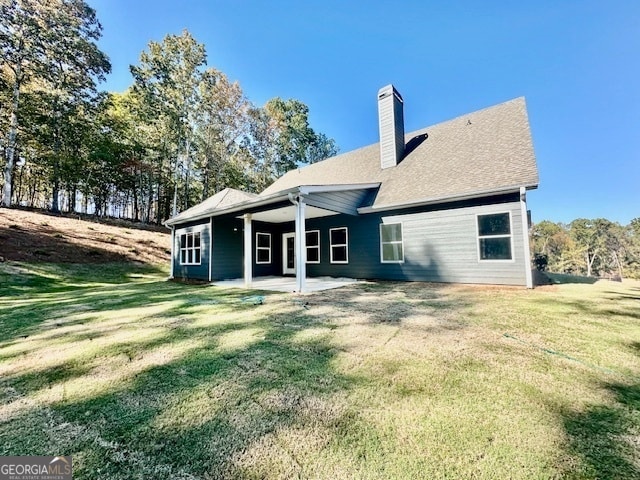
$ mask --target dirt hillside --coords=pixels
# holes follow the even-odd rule
[[[111,225],[77,217],[61,216],[14,209],[0,208],[0,261],[8,260],[15,261],[63,263],[99,263],[116,262],[167,263],[170,259],[170,239],[169,230],[160,229],[154,230],[136,228],[135,224]]]

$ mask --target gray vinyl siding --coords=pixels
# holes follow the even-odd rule
[[[428,276],[427,280],[445,282],[526,285],[524,246],[520,203],[514,203],[465,208],[453,210],[403,215],[389,215],[382,218],[385,223],[393,223],[402,222],[405,260],[404,264],[380,264],[385,276],[412,279]],[[511,217],[512,260],[496,261],[481,261],[478,254],[477,215],[496,213],[509,212]]]
[[[220,280],[238,278],[243,277],[243,221],[239,219],[227,217],[214,217],[213,222],[214,237],[212,248],[212,280]]]
[[[482,200],[481,204],[469,201],[420,209],[358,215],[341,214],[306,220],[306,230],[320,230],[320,264],[306,264],[307,275],[372,279],[522,285],[526,285],[523,227],[520,205],[516,195]],[[213,240],[212,280],[243,278],[244,249],[243,220],[231,217],[213,217]],[[209,273],[209,222],[176,228],[174,276],[207,280]],[[252,225],[252,244],[253,276],[282,275],[282,234],[294,231],[294,222],[276,224],[254,221]],[[477,215],[510,212],[513,261],[480,261],[478,256]],[[380,225],[382,223],[402,223],[404,263],[382,263],[380,253]],[[199,228],[202,233],[202,264],[198,266],[181,266],[179,262],[179,234]],[[329,229],[348,227],[348,264],[331,264]],[[257,232],[271,233],[271,263],[259,265],[255,263],[255,237]]]
[[[277,276],[282,275],[282,238],[283,228],[282,224],[274,224],[263,222],[254,221],[252,225],[252,247],[253,277],[270,276]],[[267,264],[256,264],[256,232],[271,234],[271,262]]]
[[[210,230],[210,226],[207,220],[192,223],[175,228],[174,243],[174,263],[173,276],[177,278],[184,278],[204,280],[208,280],[209,276],[209,247],[211,235]],[[180,235],[188,232],[200,232],[201,236],[201,263],[198,265],[183,265],[180,261]]]
[[[214,233],[212,275],[212,281],[237,278],[242,278],[244,274],[244,220],[230,217],[213,217]],[[279,224],[273,224],[255,221],[252,224],[252,246],[251,251],[253,267],[252,265],[253,277],[277,275],[282,275],[282,240],[283,226]],[[267,264],[256,264],[256,232],[271,234],[271,262]],[[283,231],[289,231],[287,226]]]
[[[504,203],[425,212],[364,215],[356,218],[344,215],[307,220],[307,230],[320,229],[321,245],[321,264],[307,264],[307,276],[343,276],[370,279],[521,285],[526,285],[525,266],[521,212],[519,202]],[[512,261],[480,261],[478,257],[477,214],[509,212],[511,216]],[[404,263],[382,263],[380,256],[380,239],[379,226],[382,221],[386,223],[403,223]],[[329,228],[348,227],[349,264],[330,264]]]

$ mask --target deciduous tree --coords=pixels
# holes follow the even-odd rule
[[[199,87],[202,80],[202,68],[206,63],[205,47],[194,39],[186,29],[181,35],[167,35],[162,42],[149,42],[149,49],[141,54],[139,65],[130,67],[135,81],[133,89],[139,95],[156,122],[164,122],[162,129],[171,136],[168,139],[172,147],[164,151],[169,155],[161,160],[160,172],[165,170],[165,161],[170,178],[165,179],[171,181],[172,176],[174,188],[173,215],[177,212],[178,175],[184,175],[186,185],[183,207],[188,207],[188,191],[189,177],[192,172],[191,153],[194,137],[194,117],[199,101]]]
[[[100,38],[102,29],[95,12],[84,0],[3,0],[0,4],[0,49],[4,65],[11,73],[8,83],[12,91],[12,97],[5,169],[2,203],[9,206],[11,202],[11,189],[20,113],[20,95],[27,83],[37,79],[38,87],[45,91],[50,102],[54,158],[54,169],[52,210],[58,210],[58,193],[60,177],[60,158],[62,154],[62,124],[67,113],[81,109],[83,104],[94,100],[97,82],[102,80],[111,67],[107,57],[97,46],[96,42]]]

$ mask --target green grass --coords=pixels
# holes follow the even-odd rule
[[[209,479],[214,478],[539,478],[604,479],[637,478],[640,474],[640,282],[557,285],[529,291],[519,289],[380,282],[366,284],[299,297],[264,292],[264,304],[246,300],[257,292],[166,282],[163,269],[117,265],[95,267],[10,264],[0,264],[0,455],[71,454],[74,461],[74,478],[118,479],[141,478]]]

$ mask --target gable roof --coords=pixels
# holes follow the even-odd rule
[[[522,187],[532,189],[538,186],[538,174],[524,98],[520,97],[495,106],[473,112],[405,135],[405,152],[402,161],[396,166],[384,169],[380,165],[380,149],[378,143],[336,156],[308,166],[289,171],[258,195],[227,188],[164,223],[169,226],[213,216],[261,208],[284,201],[296,192],[304,194],[371,190],[375,192],[372,202],[357,209],[359,213],[417,205],[443,202],[517,191]]]
[[[524,97],[516,99],[410,133],[405,136],[405,155],[401,162],[394,167],[382,169],[380,165],[380,152],[378,143],[333,157],[320,162],[288,172],[259,195],[265,196],[304,185],[324,185],[358,183],[380,183],[380,187],[371,207],[375,209],[400,205],[516,190],[521,187],[536,188],[538,184],[538,175]]]
[[[256,194],[246,192],[231,188],[227,188],[217,193],[198,204],[182,212],[171,219],[171,223],[177,223],[199,217],[208,212],[217,209],[223,209],[232,205],[256,198]]]

